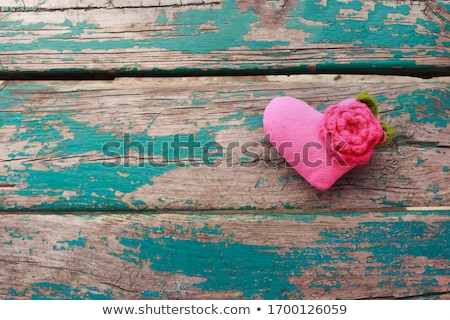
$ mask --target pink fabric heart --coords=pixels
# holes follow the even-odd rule
[[[385,141],[386,137],[380,122],[374,115],[367,105],[353,98],[345,100],[336,105],[329,106],[323,114],[311,107],[303,101],[290,97],[279,97],[272,100],[266,108],[263,117],[264,130],[269,141],[294,169],[313,186],[321,190],[325,190],[329,188],[343,175],[358,165],[368,162],[376,145]]]

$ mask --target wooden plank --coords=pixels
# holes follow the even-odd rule
[[[428,298],[449,298],[450,284],[450,210],[438,211],[348,213],[293,215],[186,215],[168,214],[146,215],[0,215],[0,299],[201,299],[212,298],[235,299],[299,299]]]
[[[4,82],[1,86],[0,159],[0,210],[18,212],[53,211],[170,210],[268,210],[272,212],[324,210],[371,210],[375,208],[445,206],[449,204],[450,182],[448,151],[450,144],[450,85],[444,82],[380,83],[325,83],[270,81],[263,77],[243,78],[121,79],[106,82]],[[382,117],[398,131],[391,147],[377,150],[368,164],[351,171],[326,192],[317,191],[296,174],[265,141],[262,125],[263,110],[272,98],[283,94],[300,98],[321,110],[326,106],[356,95],[363,89],[379,98]]]
[[[84,76],[89,77],[94,74],[106,76],[129,75],[237,73],[243,74],[282,73],[371,73],[412,74],[425,76],[450,74],[449,37],[450,0],[412,1],[366,1],[360,0],[350,1],[330,0],[326,1],[292,0],[259,1],[255,0],[168,0],[160,2],[136,0],[85,1],[77,0],[5,0],[0,8],[0,73],[2,77]]]

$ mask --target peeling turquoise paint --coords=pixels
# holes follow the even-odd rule
[[[74,247],[85,248],[87,239],[85,238],[81,238],[80,236],[80,238],[72,240],[59,240],[57,241],[58,245],[54,245],[53,248],[53,250],[74,250]]]
[[[438,2],[440,6],[444,7],[445,8],[450,11],[450,2],[447,0],[439,0]]]
[[[142,298],[149,298],[153,299],[158,298],[163,298],[163,297],[160,292],[157,291],[145,290],[141,293]]]
[[[303,179],[300,175],[296,174],[293,174],[289,173],[285,175],[283,175],[278,177],[278,181],[283,182],[283,184],[281,188],[281,190],[284,190],[287,186],[291,180],[291,179],[294,180]]]
[[[343,284],[337,281],[334,283],[311,283],[307,286],[310,288],[317,288],[332,289],[341,288]]]
[[[308,222],[312,222],[317,220],[318,216],[317,214],[305,213],[304,214],[292,215],[287,213],[284,213],[280,214],[270,215],[270,219],[274,221],[283,221],[288,220],[293,221]],[[265,216],[260,216],[263,221],[269,216],[263,215]]]
[[[29,289],[27,288],[26,288],[22,291],[17,291],[13,288],[11,286],[8,291],[8,295],[13,296],[25,296],[27,293]]]
[[[245,120],[242,126],[248,128],[248,130],[252,131],[258,129],[258,128],[262,128],[263,124],[263,115],[258,114],[250,115],[252,114],[248,114],[245,116]]]
[[[210,221],[212,216],[198,215],[190,217],[187,225],[171,224],[170,235],[164,232],[164,226],[149,226],[143,223],[135,223],[129,227],[130,234],[118,235],[117,239],[122,248],[116,246],[112,255],[125,261],[140,265],[144,262],[153,271],[162,273],[168,276],[179,275],[192,278],[192,282],[188,279],[185,283],[192,283],[179,288],[176,293],[185,296],[190,291],[219,292],[236,292],[238,298],[263,299],[304,299],[303,288],[326,290],[341,289],[345,286],[360,287],[360,283],[343,283],[340,279],[347,274],[349,263],[361,265],[367,276],[383,279],[377,282],[378,288],[388,290],[408,289],[410,295],[434,292],[434,288],[442,289],[442,281],[450,275],[448,242],[450,238],[450,221],[437,220],[431,223],[419,221],[402,221],[405,215],[419,217],[434,215],[448,218],[449,210],[398,212],[381,212],[375,216],[381,221],[366,221],[362,218],[357,226],[347,227],[343,224],[321,231],[313,246],[300,243],[292,247],[281,247],[273,245],[256,245],[237,242],[234,235],[226,234],[222,229],[222,224]],[[33,299],[121,299],[123,292],[102,289],[90,284],[65,284],[45,281],[31,283],[23,287],[9,287],[5,299],[29,297]],[[305,222],[303,215],[276,214],[253,216],[255,223],[280,219]],[[139,292],[141,298],[155,299],[167,297],[167,293],[156,284]],[[348,213],[341,212],[332,215],[346,219],[355,216],[363,218],[365,214],[356,212]],[[198,235],[201,241],[174,238],[178,235]],[[416,258],[422,261],[413,269],[408,262]],[[206,221],[202,227],[192,228],[192,224],[202,220]],[[426,260],[442,262],[435,265],[427,265]],[[320,222],[320,214],[308,214]],[[237,219],[236,214],[221,217]],[[317,276],[311,281],[311,271]],[[374,219],[371,213],[368,219]],[[387,220],[381,217],[392,217]]]
[[[134,200],[133,201],[132,199],[131,204],[134,206],[138,208],[141,207],[146,207],[147,205],[144,201],[137,199]]]
[[[404,114],[408,114],[411,120],[415,122],[424,124],[429,123],[438,128],[446,128],[450,121],[450,113],[448,112],[450,104],[450,87],[448,87],[446,91],[434,90],[429,89],[425,90],[418,89],[413,91],[410,93],[402,93],[397,97],[396,101],[388,102],[389,105],[395,105],[394,109],[389,113],[393,117],[400,117]]]
[[[41,145],[37,153],[29,154],[25,151],[9,155],[10,159],[22,156],[45,156],[50,154],[54,157],[68,157],[93,152],[101,153],[104,145],[110,143],[116,143],[120,146],[114,150],[122,156],[121,166],[113,166],[109,160],[102,163],[84,162],[83,155],[77,164],[66,167],[44,162],[48,169],[34,170],[31,163],[24,163],[24,169],[8,169],[8,175],[0,177],[0,182],[18,183],[23,182],[28,186],[7,193],[27,197],[45,194],[56,198],[27,209],[19,204],[4,203],[0,204],[1,210],[21,210],[26,209],[37,210],[80,209],[93,210],[106,208],[115,210],[144,208],[146,204],[138,199],[134,199],[131,204],[125,203],[116,192],[129,193],[144,185],[153,185],[152,178],[183,166],[191,166],[188,162],[175,163],[172,161],[188,158],[188,148],[181,148],[177,156],[169,146],[177,137],[185,146],[190,140],[201,145],[196,147],[194,156],[200,163],[213,161],[213,159],[203,160],[203,146],[216,144],[214,139],[216,132],[238,126],[252,130],[262,127],[262,116],[257,114],[244,114],[241,109],[234,115],[220,120],[220,125],[209,125],[191,134],[179,134],[164,136],[148,136],[147,131],[131,134],[126,142],[123,134],[104,130],[102,126],[74,120],[75,112],[54,112],[37,117],[32,113],[23,112],[19,114],[8,111],[23,105],[30,98],[32,93],[44,92],[52,88],[44,85],[24,85],[22,86],[8,86],[0,91],[1,107],[4,111],[0,126],[16,126],[17,130],[9,139],[9,143],[28,141],[23,150]],[[145,160],[134,165],[125,163],[126,148],[137,151]],[[67,138],[62,135],[63,127],[68,127],[71,137]],[[233,120],[244,120],[239,126],[226,123]],[[140,151],[133,147],[133,143],[140,143],[145,149]],[[166,161],[162,163],[152,160],[152,156],[161,157]],[[215,154],[215,158],[225,156],[224,152]],[[69,197],[63,194],[68,191],[73,192]],[[19,130],[23,123],[27,123],[23,130]],[[148,129],[153,124],[149,122]]]
[[[392,278],[379,283],[380,288],[390,284],[396,288],[405,287],[405,282],[398,278],[411,272],[403,262],[402,257],[423,257],[431,259],[450,260],[450,253],[446,249],[450,228],[450,221],[439,222],[430,227],[426,222],[404,222],[399,220],[395,222],[361,222],[357,228],[343,228],[323,231],[319,234],[324,238],[315,242],[320,247],[308,248],[299,247],[291,248],[286,252],[275,246],[241,244],[233,242],[231,238],[218,236],[217,242],[207,243],[194,240],[178,240],[165,236],[158,238],[150,235],[150,230],[146,228],[140,230],[142,234],[133,238],[123,237],[118,240],[124,247],[122,252],[114,253],[118,257],[129,262],[140,264],[144,261],[150,262],[150,268],[155,271],[201,278],[199,282],[193,284],[190,289],[198,289],[211,292],[232,291],[238,282],[241,293],[240,298],[261,298],[265,299],[284,298],[302,298],[301,287],[292,284],[291,278],[301,279],[302,275],[312,268],[332,266],[337,262],[358,262],[350,254],[360,250],[373,254],[371,265],[366,267],[367,274],[376,274]],[[348,272],[335,269],[331,281],[328,274],[322,274],[326,282],[319,281],[308,283],[309,288],[338,288],[342,285],[338,280],[341,272]],[[448,274],[447,268],[427,268],[420,276],[429,277]],[[433,280],[422,280],[420,288],[432,284]],[[214,235],[211,228],[206,228],[203,234]],[[390,215],[401,217],[402,213],[394,212]],[[293,220],[297,220],[298,216],[292,215]],[[289,279],[281,275],[290,274]],[[418,241],[410,241],[411,237]]]
[[[347,230],[344,228],[336,232],[324,231],[320,233],[325,239],[316,241],[319,244],[326,244],[335,245],[340,244],[364,246],[364,250],[373,253],[374,259],[382,264],[380,268],[386,270],[393,270],[392,266],[403,263],[398,257],[425,257],[431,259],[437,259],[450,260],[450,251],[446,249],[450,238],[450,221],[445,221],[435,224],[431,230],[426,222],[410,222],[397,221],[393,222],[361,222],[356,231]],[[415,242],[410,240],[415,238]],[[394,240],[385,240],[387,239],[396,239]]]
[[[410,199],[407,199],[399,201],[392,201],[388,200],[386,195],[380,199],[382,204],[386,206],[395,207],[404,207],[408,206],[408,203],[410,203]]]
[[[302,0],[297,0],[297,6],[288,12],[294,17],[287,20],[286,24],[286,28],[300,29],[307,33],[305,41],[311,43],[348,43],[352,46],[371,46],[375,44],[380,47],[397,47],[405,45],[414,47],[419,45],[430,46],[435,46],[438,35],[429,32],[421,33],[418,29],[417,23],[428,29],[436,30],[437,26],[433,23],[422,19],[417,19],[416,24],[401,24],[396,21],[390,21],[388,16],[392,14],[402,15],[406,18],[410,13],[411,8],[409,4],[399,4],[395,6],[391,4],[376,3],[373,10],[368,10],[368,19],[364,20],[354,19],[350,17],[340,17],[340,11],[343,9],[351,9],[357,11],[362,11],[362,1],[349,1],[345,3],[338,0],[328,0],[326,6],[322,6],[320,2],[316,1]]]
[[[427,193],[431,193],[434,194],[433,200],[438,201],[442,201],[443,199],[443,198],[439,196],[440,188],[441,187],[437,184],[431,184],[427,187],[426,191]]]
[[[259,178],[256,182],[254,188],[257,189],[261,186],[261,183],[268,184],[269,182],[269,180],[264,178]]]
[[[58,25],[50,25],[59,27],[66,32],[59,35],[54,35],[50,38],[38,38],[34,44],[16,42],[3,43],[0,47],[0,51],[28,51],[36,48],[54,50],[61,52],[65,51],[80,52],[87,49],[94,50],[106,50],[130,48],[163,48],[168,50],[204,54],[209,53],[214,50],[226,50],[236,47],[245,46],[255,50],[271,48],[276,45],[289,45],[288,41],[266,41],[246,40],[245,36],[251,31],[251,25],[259,20],[253,9],[249,9],[245,12],[241,12],[235,0],[225,0],[220,8],[214,8],[203,10],[194,9],[180,12],[173,21],[168,22],[164,13],[157,19],[156,23],[166,23],[175,27],[176,31],[159,32],[157,37],[142,39],[96,40],[89,40],[81,41],[76,37],[84,33],[95,33],[96,25],[84,21],[73,24],[69,19]],[[23,25],[23,20],[9,21],[0,21],[0,28],[8,30],[17,30],[23,32],[22,30],[36,30],[48,27],[45,22]],[[213,20],[211,26],[217,30],[202,30],[201,26],[208,24]]]
[[[430,20],[425,20],[421,18],[417,18],[416,21],[416,23],[422,26],[430,32],[438,34],[442,32],[442,31],[438,24]]]
[[[201,277],[201,282],[191,285],[195,288],[206,291],[232,291],[237,287],[245,289],[240,298],[255,298],[260,297],[265,299],[286,298],[292,297],[299,298],[303,296],[300,289],[291,283],[286,275],[293,276],[301,276],[303,268],[308,268],[326,261],[337,259],[325,254],[322,249],[314,248],[297,248],[291,252],[283,254],[276,253],[280,248],[272,246],[257,246],[234,243],[228,240],[215,243],[207,243],[194,240],[175,240],[169,237],[154,239],[149,237],[147,232],[140,238],[121,238],[120,242],[125,248],[122,253],[118,253],[117,256],[128,262],[139,263],[143,261],[151,261],[151,270],[173,274],[181,274],[192,277]]]
[[[85,288],[83,290],[77,287],[73,287],[69,285],[65,284],[46,282],[37,282],[32,284],[30,288],[32,293],[31,298],[33,300],[86,300],[84,299],[93,300],[110,300],[114,298],[114,293],[109,289],[102,291],[95,287],[91,287],[84,285],[79,286]]]
[[[33,239],[33,235],[25,235],[21,233],[19,229],[15,228],[14,229],[4,226],[3,228],[8,234],[11,239],[17,239],[25,241],[26,240],[31,240]],[[2,235],[1,237],[3,237]]]
[[[295,66],[287,66],[281,58],[291,52],[263,52],[263,50],[278,47],[291,49],[292,45],[288,38],[269,40],[251,40],[252,33],[265,26],[257,6],[245,9],[235,0],[226,0],[221,4],[216,4],[208,8],[181,10],[169,19],[166,9],[162,9],[153,24],[170,26],[144,39],[124,38],[120,39],[98,40],[91,36],[96,34],[98,26],[93,22],[66,20],[58,24],[41,22],[27,24],[16,14],[0,22],[0,29],[7,30],[3,35],[20,39],[22,34],[32,33],[43,28],[62,30],[58,34],[48,37],[39,37],[33,44],[10,41],[0,45],[1,51],[29,51],[37,48],[65,52],[81,53],[85,50],[104,51],[128,49],[148,49],[157,48],[186,53],[203,54],[243,47],[262,53],[266,57],[273,57],[275,61],[259,62],[239,61],[225,63],[231,58],[227,55],[223,55],[218,62],[203,62],[192,68],[160,69],[156,67],[146,68],[136,64],[113,68],[108,71],[136,74],[144,73],[163,74],[202,74],[220,71],[234,73],[243,71],[247,74],[256,74],[264,71],[288,73],[312,72],[306,64]],[[414,58],[425,49],[402,51],[402,47],[440,47],[441,40],[444,47],[449,46],[449,42],[442,39],[442,32],[450,30],[449,20],[444,15],[433,12],[444,23],[438,24],[431,19],[416,17],[414,23],[404,22],[413,15],[410,4],[402,3],[374,3],[372,8],[359,0],[354,0],[343,2],[339,0],[329,0],[325,6],[322,1],[297,0],[297,5],[290,9],[285,27],[305,31],[304,41],[318,43],[348,43],[350,47],[364,48],[376,46],[391,53],[392,57],[374,60],[364,59],[364,55],[373,53],[376,49],[364,49],[353,52],[349,50],[348,55],[357,54],[357,61],[339,61],[329,49],[326,58],[317,62],[313,72],[356,72],[374,70],[399,73],[403,69],[415,74],[425,74],[448,71],[448,67],[441,66],[417,64]],[[73,68],[46,70],[50,73],[70,72],[78,74],[91,71],[85,67]],[[20,62],[13,68],[3,62],[3,72],[21,71]],[[448,51],[429,50],[425,54],[433,56],[448,56]],[[368,14],[367,20],[354,17],[363,11]],[[272,8],[272,13],[276,16],[278,8]],[[354,12],[342,14],[345,8]],[[439,3],[443,7],[449,6],[444,3]],[[82,37],[90,34],[90,39]]]
[[[259,128],[262,128],[263,124],[262,120],[263,116],[260,114],[250,114],[244,113],[243,114],[242,109],[238,108],[237,112],[226,117],[219,118],[220,123],[236,120],[240,121],[240,120],[244,119],[244,121],[240,126],[240,127],[244,127],[251,131],[255,130]],[[231,127],[235,127],[237,126],[229,125],[225,125],[220,127],[219,128],[223,129]]]
[[[168,20],[167,16],[166,11],[165,9],[162,9],[161,15],[156,19],[156,23],[164,24],[164,25],[168,24]]]
[[[195,99],[197,100],[192,100],[192,103],[195,105],[203,105],[208,103],[212,100],[207,99],[205,100],[201,100]]]
[[[186,228],[184,232],[189,232],[193,235],[205,234],[218,236],[223,235],[224,235],[223,231],[221,229],[221,225],[217,224],[211,227],[207,224],[209,223],[205,223],[204,227],[198,228]],[[181,225],[180,227],[183,229],[183,228]]]
[[[267,96],[268,97],[285,96],[286,95],[284,91],[282,90],[278,90],[280,91],[266,91],[256,92],[252,95],[256,98],[265,97]]]
[[[296,207],[291,205],[289,202],[285,202],[287,203],[283,203],[283,208],[288,209],[295,209]]]

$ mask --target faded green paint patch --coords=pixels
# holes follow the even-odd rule
[[[264,178],[259,178],[256,182],[254,188],[257,189],[260,187],[261,187],[262,184],[267,185],[269,182],[269,180]]]
[[[277,91],[266,91],[256,92],[252,95],[256,98],[265,97],[272,97],[281,96],[285,96],[285,92],[281,90]]]
[[[152,299],[159,298],[164,298],[159,291],[143,290],[145,291],[141,292],[141,297],[144,298],[148,298]]]
[[[403,260],[399,257],[425,257],[429,259],[447,260],[450,264],[450,252],[448,248],[450,236],[450,221],[446,221],[435,223],[431,226],[424,222],[410,222],[398,221],[394,222],[361,222],[356,230],[344,229],[329,231],[326,230],[320,233],[324,240],[317,240],[316,244],[328,244],[334,246],[338,246],[342,244],[359,246],[364,243],[364,251],[373,253],[373,259],[380,263],[379,269],[382,271],[397,270],[394,266],[398,265],[402,272],[408,272],[407,267],[401,265]]]
[[[192,103],[195,105],[201,105],[209,103],[212,100],[206,99],[207,100],[202,100],[194,99],[196,100],[192,100]]]
[[[430,32],[420,32],[417,25],[420,25],[428,30],[436,30],[437,26],[432,22],[418,19],[417,24],[401,24],[398,20],[390,20],[389,15],[406,16],[410,15],[411,5],[402,3],[396,5],[380,3],[376,3],[373,10],[369,10],[367,20],[363,20],[340,16],[340,10],[349,9],[359,12],[362,10],[362,1],[354,0],[344,2],[337,0],[328,0],[324,7],[319,1],[297,0],[297,6],[289,11],[293,17],[287,20],[286,27],[305,31],[309,35],[305,38],[305,42],[316,43],[348,43],[352,46],[371,46],[375,43],[378,47],[397,47],[406,45],[414,47],[419,45],[428,46],[435,46],[438,35]]]
[[[241,108],[238,108],[237,112],[226,117],[219,118],[220,123],[236,120],[241,121],[243,120],[242,124],[238,126],[248,128],[249,131],[255,130],[262,127],[263,126],[263,122],[262,121],[263,115],[259,114],[251,114],[243,113]],[[230,125],[226,125],[221,127],[222,128],[237,127],[237,126]]]
[[[0,127],[11,127],[17,129],[8,139],[10,144],[28,142],[20,152],[7,155],[12,159],[23,156],[64,158],[79,157],[78,163],[68,166],[62,166],[50,161],[42,161],[44,168],[35,169],[32,163],[23,163],[23,168],[7,168],[8,174],[0,177],[0,182],[11,183],[25,183],[26,187],[0,192],[0,195],[16,195],[24,197],[36,197],[43,194],[54,198],[30,207],[25,207],[18,203],[10,203],[6,201],[0,205],[1,210],[68,210],[79,209],[88,210],[109,209],[113,210],[134,209],[142,209],[147,207],[146,203],[138,199],[134,199],[129,203],[122,200],[123,195],[134,191],[144,185],[153,185],[152,179],[180,167],[191,166],[190,162],[178,160],[190,158],[197,159],[198,164],[210,164],[217,158],[222,158],[226,155],[221,151],[205,160],[204,153],[204,146],[215,146],[215,132],[236,127],[241,127],[253,130],[262,127],[262,116],[257,114],[245,114],[239,109],[236,114],[219,120],[221,124],[213,126],[209,124],[203,128],[196,128],[197,132],[162,136],[149,136],[147,132],[153,122],[149,123],[147,130],[141,133],[128,134],[115,130],[105,130],[102,126],[74,120],[78,112],[52,112],[36,117],[33,112],[23,112],[19,114],[9,111],[21,106],[35,94],[44,93],[52,88],[46,86],[22,85],[20,86],[7,86],[0,91],[1,107],[3,111]],[[104,162],[93,162],[85,159],[83,155],[95,153],[106,158]],[[131,152],[138,152],[140,160],[133,163]],[[79,93],[70,93],[71,86],[67,86],[68,96],[79,95]],[[240,124],[231,124],[227,122],[239,120]]]
[[[131,203],[134,207],[139,208],[144,208],[148,205],[143,201],[138,199],[135,199],[131,201]]]
[[[447,0],[439,0],[438,2],[440,6],[445,8],[450,11],[450,2]]]
[[[166,10],[164,9],[162,9],[161,15],[156,19],[156,23],[164,24],[165,26],[168,22],[168,18],[167,17]]]
[[[404,114],[409,114],[411,120],[415,122],[424,124],[428,123],[432,124],[436,127],[446,128],[450,121],[450,114],[448,106],[450,106],[450,87],[448,87],[445,91],[429,89],[425,90],[419,89],[415,90],[410,93],[404,93],[399,95],[396,100],[388,103],[395,106],[390,114],[395,117],[400,117]]]
[[[386,195],[377,200],[381,200],[381,203],[386,206],[393,207],[407,207],[410,202],[410,199],[408,199],[397,201],[392,201],[388,199]]]
[[[427,193],[431,193],[434,194],[433,200],[440,201],[444,200],[443,199],[439,194],[440,194],[440,186],[437,184],[431,184],[427,187],[426,191]]]
[[[9,287],[8,294],[10,296],[25,296],[27,293],[29,289],[27,288],[23,289],[25,290],[19,291],[18,291],[11,287],[10,289]]]
[[[282,296],[282,290],[296,291],[295,287],[289,284],[286,280],[280,281],[280,275],[273,268],[276,263],[276,254],[268,251],[276,249],[271,247],[255,247],[230,243],[205,243],[192,240],[174,240],[170,238],[153,239],[143,235],[142,239],[130,238],[122,238],[119,243],[129,248],[119,255],[122,259],[136,263],[140,261],[151,261],[151,270],[173,274],[181,274],[193,277],[200,277],[205,280],[192,286],[195,288],[207,291],[234,291],[238,284],[240,288],[247,288],[247,292],[243,292],[243,297],[256,297],[261,295],[260,286],[268,288],[261,296],[276,298]],[[270,279],[260,276],[260,274],[267,274],[268,270],[272,270],[274,276]],[[241,274],[236,274],[235,270],[243,270]],[[240,268],[245,264],[245,268]]]
[[[387,212],[375,215],[355,212],[351,213],[337,213],[332,215],[344,219],[357,216],[361,218],[357,226],[323,229],[319,234],[320,238],[312,244],[299,243],[292,247],[281,247],[270,245],[257,245],[234,242],[232,235],[225,235],[220,224],[213,222],[215,216],[201,214],[190,217],[186,225],[172,224],[168,234],[163,226],[151,226],[141,223],[132,224],[129,229],[134,234],[116,238],[123,248],[111,254],[119,258],[140,265],[145,261],[153,271],[164,272],[170,280],[170,275],[182,275],[198,279],[196,283],[180,287],[178,294],[185,297],[192,290],[211,292],[232,291],[241,293],[240,298],[263,299],[303,298],[302,288],[314,288],[327,290],[342,289],[341,276],[348,275],[350,263],[365,267],[366,275],[380,279],[377,287],[397,289],[411,288],[411,295],[442,287],[442,280],[450,275],[450,252],[448,248],[450,237],[450,221],[437,221],[429,223],[418,221],[402,221],[405,215],[419,217],[438,215],[442,218],[448,218],[450,212],[446,210],[435,211]],[[35,282],[24,288],[9,287],[6,299],[21,298],[30,295],[34,299],[107,299],[120,298],[123,293],[99,288],[88,284],[73,285],[49,282]],[[270,215],[252,216],[250,223],[256,225],[262,222],[280,219],[305,222],[303,215]],[[167,293],[154,287],[139,292],[142,298],[164,298]],[[181,240],[174,239],[170,234],[191,235],[195,233],[201,241],[185,237]],[[248,215],[226,215],[222,219],[248,219]],[[309,214],[318,224],[325,214]],[[192,228],[190,221],[205,221],[203,226]],[[435,265],[422,264],[425,259],[441,262]],[[411,262],[416,258],[421,259],[416,268],[412,268]],[[359,287],[362,285],[348,283],[348,287]],[[316,275],[311,282],[311,271]],[[369,219],[381,219],[378,221],[365,221]],[[101,235],[89,235],[96,238]],[[302,275],[307,279],[302,282]],[[392,218],[387,220],[382,217]]]
[[[30,299],[37,300],[110,300],[114,298],[114,293],[109,289],[101,291],[97,287],[93,287],[85,285],[80,285],[80,287],[73,287],[69,285],[65,284],[46,282],[35,282],[30,287],[32,294]]]
[[[278,177],[278,181],[284,184],[281,186],[281,190],[283,190],[287,187],[291,180],[296,180],[303,179],[300,175],[296,174],[294,174],[288,173],[290,174],[283,175]],[[285,207],[286,209],[286,206]]]
[[[120,244],[124,246],[123,251],[112,254],[126,261],[139,264],[144,261],[149,262],[152,270],[169,274],[180,274],[191,277],[200,277],[201,281],[196,283],[184,289],[188,290],[197,289],[214,292],[239,290],[241,294],[240,298],[260,298],[269,299],[292,298],[302,298],[301,289],[290,282],[290,277],[302,276],[304,270],[326,263],[334,261],[342,261],[342,256],[330,256],[326,250],[321,248],[301,247],[293,248],[287,252],[280,253],[280,247],[265,245],[253,245],[234,242],[231,237],[224,237],[219,225],[212,227],[206,226],[195,231],[200,235],[214,237],[214,242],[198,241],[194,239],[184,240],[177,240],[169,236],[154,238],[155,234],[148,228],[143,228],[140,236],[119,238]],[[181,230],[176,229],[178,233],[193,232],[188,228]]]
[[[301,288],[291,283],[291,278],[301,277],[305,270],[312,268],[332,266],[338,261],[354,261],[353,255],[357,251],[371,252],[376,262],[371,261],[367,267],[367,272],[372,274],[376,272],[397,288],[405,287],[405,282],[397,279],[403,275],[407,276],[410,272],[407,265],[402,265],[402,257],[425,257],[431,259],[449,260],[450,256],[445,251],[449,237],[450,221],[436,223],[430,228],[425,222],[361,222],[357,228],[345,228],[337,230],[324,230],[320,235],[324,238],[315,242],[319,247],[310,248],[296,247],[283,254],[278,246],[252,245],[232,242],[229,238],[218,237],[216,243],[206,243],[193,240],[176,240],[170,237],[153,238],[148,229],[141,230],[142,235],[132,238],[125,237],[120,239],[120,243],[125,246],[123,252],[115,255],[125,260],[139,264],[143,261],[150,262],[152,270],[203,278],[187,290],[198,289],[217,292],[239,289],[242,293],[241,298],[280,298],[279,294],[283,293],[288,294],[280,297],[302,297]],[[329,275],[322,275],[326,282],[316,281],[309,283],[307,287],[331,289],[340,287],[338,277],[347,270],[333,270],[333,279],[329,280]],[[442,275],[449,271],[442,269],[427,269],[422,276]],[[281,273],[290,275],[290,280],[285,280]],[[204,234],[211,235],[211,228],[206,228]],[[396,212],[391,214],[400,218],[402,214]],[[292,219],[297,220],[297,215],[291,215]],[[343,217],[353,214],[342,213]],[[422,283],[420,289],[428,284]]]
[[[12,241],[13,239],[26,240],[31,240],[33,239],[33,235],[27,234],[22,234],[22,233],[19,229],[15,228],[11,228],[4,226],[3,228],[7,233],[9,237]]]
[[[146,48],[163,48],[168,50],[204,54],[217,50],[226,50],[236,47],[245,46],[255,50],[270,48],[276,45],[289,45],[288,41],[269,41],[247,40],[245,36],[251,31],[253,23],[260,21],[253,9],[249,9],[245,12],[241,12],[235,0],[225,0],[221,6],[208,9],[193,9],[179,12],[173,21],[168,21],[165,11],[157,18],[156,23],[169,25],[175,27],[175,31],[161,31],[155,36],[143,39],[128,38],[113,40],[87,40],[81,41],[77,38],[84,33],[95,34],[97,26],[86,21],[74,23],[68,20],[58,25],[48,25],[44,22],[24,25],[22,20],[10,21],[0,21],[0,27],[9,30],[17,30],[17,32],[27,32],[56,26],[63,32],[48,38],[40,37],[32,44],[16,42],[4,43],[0,48],[17,51],[29,51],[38,48],[42,50],[47,49],[61,52],[65,51],[80,52],[84,50],[97,50],[106,51],[115,49]]]
[[[425,20],[421,18],[417,18],[416,21],[416,23],[422,26],[427,30],[433,33],[439,34],[442,31],[438,24],[437,24],[434,22],[429,20]]]
[[[57,241],[58,245],[54,245],[53,248],[53,250],[74,250],[74,247],[85,248],[86,243],[87,239],[85,238],[81,238],[80,236],[80,238],[72,240],[59,240]]]
[[[262,127],[263,121],[263,115],[256,114],[252,115],[251,114],[247,114],[245,118],[245,120],[242,126],[245,127],[247,127],[249,131],[255,130]]]

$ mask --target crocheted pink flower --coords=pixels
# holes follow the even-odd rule
[[[374,147],[385,139],[385,135],[379,120],[374,115],[367,105],[354,99],[347,99],[336,105],[329,106],[326,110],[320,125],[320,132],[324,138],[329,131],[332,135],[332,146],[345,160],[353,162],[360,165],[368,162],[372,154]]]

